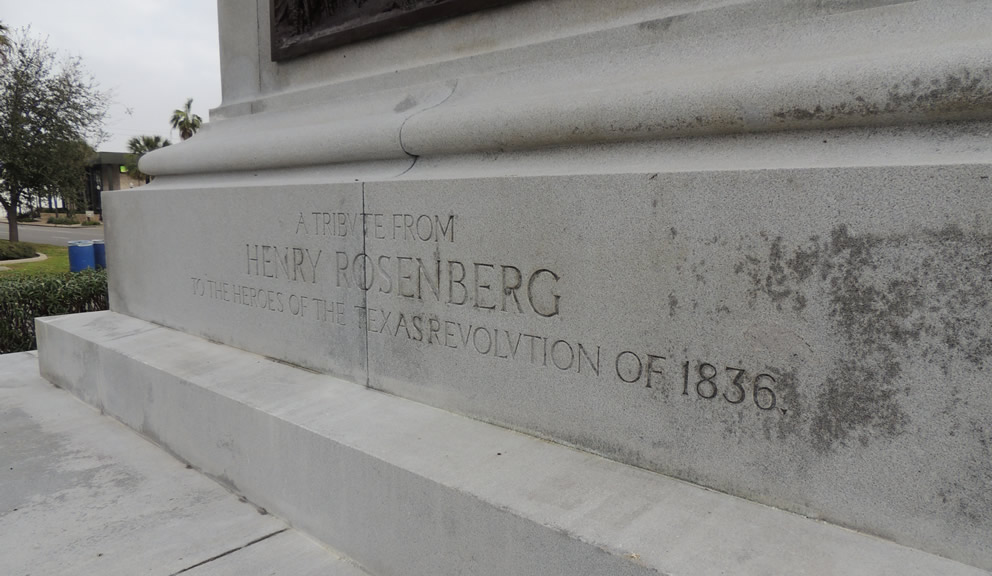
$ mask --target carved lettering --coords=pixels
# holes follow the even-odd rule
[[[413,300],[441,302],[455,306],[471,304],[471,308],[516,313],[532,312],[543,317],[554,317],[560,314],[560,295],[556,287],[562,276],[546,268],[541,268],[525,274],[520,267],[514,265],[437,259],[429,260],[418,257],[382,254],[375,259],[363,253],[350,257],[345,251],[336,251],[335,287],[347,289],[354,286],[365,292],[377,287],[377,292]],[[316,273],[316,259],[311,269],[306,270],[306,277]]]
[[[235,282],[222,281],[208,278],[192,277],[193,294],[207,301],[280,313],[286,313],[292,316],[313,321],[331,323],[342,326],[347,325],[344,303],[310,295]],[[262,271],[260,259],[259,270]]]
[[[355,306],[361,325],[370,333],[392,338],[405,339],[445,349],[471,352],[472,354],[505,360],[510,360],[577,374],[587,374],[592,377],[600,377],[601,347],[583,342],[498,328],[484,324],[471,323],[419,313],[412,314],[403,312]],[[521,342],[529,342],[530,353],[521,348]]]
[[[491,292],[491,286],[488,280],[483,280],[483,269],[493,270],[495,266],[491,264],[478,263],[474,263],[474,285],[475,289],[474,294],[474,308],[488,309],[495,309],[496,305],[486,303],[489,296],[487,293]]]
[[[363,236],[380,240],[389,240],[401,242],[455,242],[455,215],[363,213],[365,212],[326,212],[312,211],[308,218],[300,211],[295,233],[308,236],[333,237]]]
[[[309,248],[289,247],[280,247],[272,245],[246,244],[246,274],[250,276],[259,276],[275,279],[279,278],[297,282],[317,283],[317,270],[322,253],[322,249],[317,249],[315,254]]]
[[[457,305],[463,305],[467,302],[468,292],[463,280],[465,279],[466,272],[465,267],[461,262],[448,260],[449,292],[447,303]],[[461,294],[458,298],[458,301],[455,301],[455,287],[456,283]],[[457,266],[458,267],[457,278],[454,269]]]
[[[560,296],[554,290],[554,285],[560,280],[560,276],[549,270],[545,269],[540,269],[532,274],[528,282],[528,299],[532,309],[538,314],[545,317],[552,317],[559,315],[559,306]],[[541,280],[545,276],[549,276],[554,279],[546,293],[540,290],[535,290],[535,284]],[[546,294],[551,296],[550,305],[546,298],[540,298]],[[542,284],[549,284],[546,281]]]
[[[700,406],[726,405],[768,413],[786,413],[788,408],[781,406],[775,374],[710,362],[686,359],[668,360],[668,356],[621,348],[613,350],[562,335],[526,331],[503,325],[516,315],[529,314],[535,326],[562,328],[562,322],[546,323],[540,319],[561,317],[564,284],[562,272],[545,266],[482,257],[479,262],[458,257],[451,247],[432,247],[433,258],[417,251],[397,249],[405,243],[454,243],[457,217],[432,214],[298,211],[294,232],[312,245],[289,243],[245,243],[244,253],[235,252],[238,269],[245,271],[239,282],[191,276],[192,295],[206,304],[281,313],[300,321],[346,326],[349,314],[357,314],[359,328],[369,335],[404,340],[451,354],[469,354],[592,378],[609,378],[619,384],[651,389],[651,397],[670,401],[673,397],[698,402]],[[354,306],[347,311],[345,303],[322,292],[344,293],[353,290],[380,295],[378,307]],[[339,242],[338,238],[363,235],[349,245],[365,243],[371,253],[334,249],[333,263],[314,243]],[[601,358],[613,359],[613,374],[601,372]],[[307,293],[302,285],[322,283],[318,294]],[[438,307],[451,312],[455,317],[438,317]],[[678,386],[681,366],[681,396]]]

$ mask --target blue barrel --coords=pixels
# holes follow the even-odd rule
[[[104,240],[94,240],[93,243],[95,265],[97,269],[101,269],[106,268],[106,256]]]
[[[92,241],[72,241],[68,243],[68,249],[70,268],[70,272],[78,272],[85,269],[91,269],[95,267],[94,249]]]

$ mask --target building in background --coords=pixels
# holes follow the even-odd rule
[[[125,159],[128,153],[122,152],[97,152],[90,161],[86,170],[86,186],[83,194],[81,210],[90,211],[100,214],[102,210],[101,195],[104,190],[113,190],[126,189],[140,186],[144,184],[143,180],[134,178],[127,172]]]

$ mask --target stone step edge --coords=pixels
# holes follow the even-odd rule
[[[918,550],[764,506],[375,391],[325,375],[317,374],[113,312],[98,312],[37,320],[41,375],[141,433],[185,461],[379,575],[498,574],[564,576],[583,574],[750,574],[979,575],[987,572]]]

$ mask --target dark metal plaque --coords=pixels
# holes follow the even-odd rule
[[[426,24],[475,11],[498,6],[520,0],[270,0],[271,60],[278,61]]]

